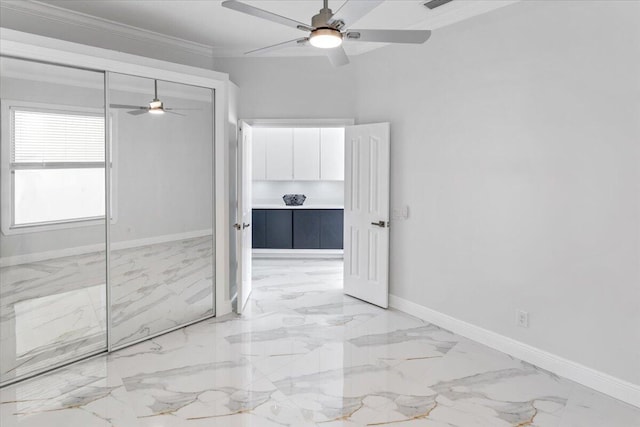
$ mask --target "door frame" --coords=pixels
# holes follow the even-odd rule
[[[320,128],[327,127],[333,127],[350,126],[355,124],[355,120],[352,118],[331,118],[325,119],[321,118],[297,119],[261,119],[257,118],[255,119],[240,119],[240,121],[244,122],[253,127],[297,127],[301,128],[308,127],[316,127]]]
[[[244,202],[245,194],[244,188],[248,188],[248,193],[251,194],[252,189],[252,181],[245,186],[244,177],[248,176],[246,172],[247,170],[251,176],[252,164],[248,164],[247,160],[245,143],[246,135],[246,126],[253,130],[253,126],[243,120],[238,120],[236,128],[237,130],[237,136],[235,146],[235,165],[233,165],[235,190],[234,197],[235,202],[234,211],[235,223],[233,227],[234,240],[234,251],[230,252],[234,259],[233,268],[234,270],[230,276],[235,280],[235,293],[231,298],[235,303],[235,307],[234,312],[241,315],[244,310],[244,305],[246,304],[251,293],[251,288],[248,292],[248,295],[244,296],[244,282],[246,278],[243,271],[248,267],[242,259],[247,249],[242,245],[246,242],[245,233],[252,233],[254,228],[246,229],[244,216],[245,208]],[[254,226],[252,218],[248,218],[249,228]],[[249,260],[248,272],[251,273],[251,260]],[[253,157],[249,155],[249,161],[252,161]],[[253,143],[252,137],[249,143]]]
[[[313,127],[323,128],[326,127],[343,127],[355,125],[355,119],[351,118],[329,118],[285,119],[266,119],[256,118],[252,119],[238,118],[238,129],[241,123],[245,123],[255,128],[298,127],[296,128]],[[238,256],[242,248],[237,247],[235,251],[230,252],[230,265],[235,268],[239,265]],[[234,170],[237,171],[244,167],[250,167],[253,165],[246,165],[242,164],[243,160],[240,156],[235,156],[235,159],[230,160],[236,162]],[[240,176],[234,182],[235,186],[231,191],[235,194],[235,201],[241,187]],[[237,204],[234,210],[235,215],[230,215],[230,227],[235,222],[238,216]],[[237,300],[238,294],[236,291],[235,295],[230,295],[230,300]],[[237,279],[238,275],[230,273],[228,277],[233,277]],[[241,138],[237,137],[237,144],[241,144]],[[238,152],[236,146],[236,153]]]

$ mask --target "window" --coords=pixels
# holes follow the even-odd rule
[[[3,193],[3,231],[16,232],[21,229],[73,223],[103,219],[105,210],[105,170],[104,115],[100,111],[74,110],[66,108],[35,107],[17,102],[3,108],[3,117],[8,119],[10,126],[8,138],[3,135]],[[9,147],[4,146],[8,139]]]

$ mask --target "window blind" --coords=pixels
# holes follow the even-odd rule
[[[105,147],[104,140],[104,116],[87,113],[50,112],[17,109],[13,109],[13,137],[11,154],[13,163],[72,162],[104,162]]]

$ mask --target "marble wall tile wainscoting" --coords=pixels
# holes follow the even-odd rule
[[[0,419],[2,427],[81,427],[106,426],[121,427],[346,426],[505,427],[509,426],[568,427],[640,427],[640,410],[523,362],[395,310],[384,310],[342,294],[342,262],[333,260],[255,260],[253,293],[246,314],[208,320],[104,356],[99,357],[0,390]]]

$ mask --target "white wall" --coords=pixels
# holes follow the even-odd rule
[[[230,74],[230,79],[240,87],[239,117],[243,119],[258,119],[281,118],[293,119],[304,118],[353,118],[356,95],[352,71],[350,67],[334,69],[325,57],[279,58],[220,58],[216,60],[216,70]]]
[[[282,196],[285,194],[302,194],[306,195],[305,205],[319,204],[344,206],[344,181],[253,181],[252,192],[253,204],[283,204]]]
[[[387,48],[356,58],[358,90],[357,122],[390,121],[392,132],[392,206],[410,205],[411,218],[394,223],[391,235],[391,293],[419,304],[640,385],[640,43],[640,3],[624,1],[522,2],[441,30],[425,45]],[[527,310],[532,317],[529,330],[515,326],[515,309]]]

